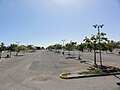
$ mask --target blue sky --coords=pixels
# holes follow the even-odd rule
[[[106,25],[101,29],[101,32],[103,32],[107,33],[107,36],[109,39],[117,41],[120,40],[120,0],[0,0],[0,34],[1,32],[0,42],[3,42],[8,45],[12,43],[20,42],[20,44],[27,44],[25,45],[31,44],[45,46],[52,44],[58,43],[62,43],[62,39],[66,39],[65,43],[69,42],[70,40],[75,41],[79,43],[83,40],[85,36],[90,36],[97,33],[97,29],[94,29],[92,25],[95,24],[102,24]]]

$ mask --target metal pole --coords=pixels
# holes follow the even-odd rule
[[[100,27],[101,29],[104,25],[105,24],[99,25],[95,24],[97,25],[93,25],[94,28],[98,28],[98,32],[99,44],[98,42],[99,46],[98,44],[99,48],[100,58],[100,64],[102,68],[102,63],[101,50],[101,42],[100,44],[101,40],[100,34],[101,36],[100,31]]]
[[[64,41],[66,40],[62,40],[63,42],[63,49],[62,47],[63,51],[62,53],[64,56]]]
[[[100,39],[100,29],[99,31],[100,27],[101,26],[98,26],[98,30],[99,42],[99,47],[100,59],[100,64],[102,67],[102,61],[101,52]]]
[[[96,41],[94,41],[94,65],[97,66],[96,59],[96,48],[95,50],[96,46]]]

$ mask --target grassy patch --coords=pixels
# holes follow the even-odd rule
[[[91,72],[95,74],[104,74],[115,73],[120,72],[120,69],[116,67],[110,66],[105,66],[99,67],[101,66],[95,67],[96,66],[92,66],[88,68],[89,72],[91,73]]]
[[[109,66],[107,66],[99,67],[92,66],[88,68],[88,71],[78,72],[70,73],[66,73],[60,74],[60,77],[66,79],[73,78],[84,77],[88,77],[91,76],[89,77],[94,76],[99,76],[110,75],[120,73],[120,69],[115,67]]]

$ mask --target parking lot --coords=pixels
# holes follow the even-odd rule
[[[71,79],[67,80],[65,79],[61,79],[59,76],[59,74],[66,72],[73,72],[86,70],[92,63],[93,62],[92,59],[93,54],[89,52],[84,52],[82,56],[84,59],[90,61],[87,63],[80,63],[80,61],[75,59],[66,59],[66,55],[62,56],[64,55],[59,54],[49,51],[45,50],[41,50],[33,53],[27,53],[26,55],[22,56],[12,56],[12,58],[2,58],[0,61],[0,90],[120,90],[120,87],[115,83],[120,82],[120,80],[114,76],[97,77],[85,78]],[[103,53],[102,56],[104,61],[103,62],[103,63],[108,64],[118,65],[119,67],[120,60],[120,56],[115,54],[107,54]],[[77,55],[77,53],[79,52],[75,52],[76,57]]]

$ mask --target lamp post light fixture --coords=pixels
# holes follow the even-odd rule
[[[64,44],[65,40],[62,40],[63,44],[62,50],[63,48],[62,53],[64,56]]]
[[[16,42],[19,47],[19,43],[21,42]]]
[[[100,28],[103,28],[104,24],[100,25],[96,24],[97,25],[93,25],[93,27],[98,29],[98,35],[99,43],[99,47],[100,59],[100,64],[102,67],[102,60],[101,53],[101,49],[100,42],[101,41],[100,37],[101,39],[100,35],[101,37]]]

